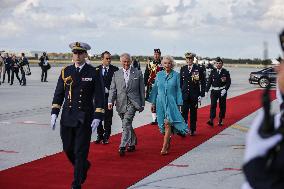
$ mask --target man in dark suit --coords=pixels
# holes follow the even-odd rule
[[[196,130],[197,112],[198,106],[198,102],[202,101],[201,100],[201,97],[204,97],[205,93],[205,79],[204,75],[203,70],[201,70],[199,66],[193,63],[195,55],[196,54],[190,53],[185,53],[186,61],[188,65],[182,67],[180,71],[180,84],[182,91],[183,100],[182,111],[182,115],[186,123],[188,122],[188,118],[189,108],[190,110],[190,135],[192,136],[195,134]]]
[[[110,87],[113,75],[119,68],[111,64],[111,54],[107,51],[106,51],[101,54],[102,65],[98,66],[97,68],[103,79],[104,86],[105,92],[105,101],[104,105],[105,109],[104,124],[103,126],[102,121],[101,121],[97,129],[97,140],[94,142],[98,144],[102,142],[103,144],[107,144],[109,143],[109,139],[111,132],[112,119],[113,115],[113,110],[108,110],[108,99]]]
[[[87,55],[87,50],[91,49],[88,44],[80,42],[76,42],[69,45],[73,53],[72,61],[73,59],[74,64],[63,68],[56,87],[52,104],[51,119],[51,127],[55,130],[55,123],[63,103],[63,105],[60,123],[61,126],[60,133],[63,145],[63,149],[74,168],[74,179],[72,185],[72,189],[81,189],[81,184],[83,184],[87,176],[87,172],[90,167],[90,163],[87,159],[88,155],[92,131],[94,131],[103,118],[104,108],[104,93],[101,78],[98,71],[93,67],[85,63],[85,59]]]
[[[7,72],[8,79],[8,83],[10,83],[11,76],[12,58],[7,52],[6,55],[4,58],[4,65],[3,78],[2,83],[6,82],[5,81],[5,76]]]
[[[223,68],[223,62],[221,58],[217,57],[215,61],[216,69],[212,70],[207,82],[206,89],[206,96],[211,86],[212,86],[211,95],[210,120],[206,123],[211,126],[215,125],[214,124],[214,119],[216,116],[216,112],[217,102],[219,99],[219,108],[220,108],[218,125],[221,126],[223,125],[223,119],[225,118],[226,108],[226,104],[227,92],[230,87],[231,83],[230,72]]]

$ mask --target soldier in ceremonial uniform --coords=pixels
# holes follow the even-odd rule
[[[201,97],[204,97],[205,93],[205,79],[203,71],[197,64],[193,64],[193,59],[194,61],[195,54],[191,53],[185,53],[186,61],[188,65],[181,67],[180,74],[180,84],[182,91],[183,102],[182,109],[182,115],[186,123],[188,123],[188,118],[189,108],[190,110],[190,135],[192,136],[195,134],[196,130],[197,112],[198,106],[198,102],[202,101],[201,100]]]
[[[147,63],[146,68],[144,75],[144,83],[146,87],[146,101],[150,100],[149,99],[150,94],[152,89],[152,87],[155,82],[156,74],[163,69],[162,65],[161,64],[161,53],[160,49],[154,49],[154,59],[151,61]],[[153,113],[152,111],[152,116],[153,122],[150,124],[157,124],[157,118],[155,110]]]
[[[97,139],[94,143],[98,144],[102,142],[104,144],[108,144],[109,142],[109,138],[111,134],[111,129],[113,113],[113,109],[109,110],[108,107],[108,99],[112,78],[114,74],[119,68],[111,64],[111,54],[107,51],[106,51],[101,54],[102,65],[98,66],[97,68],[103,79],[103,80],[105,91],[104,90],[105,96],[104,108],[105,107],[104,125],[103,126],[102,121],[101,121],[97,129]]]
[[[60,123],[61,126],[60,133],[63,145],[63,149],[74,168],[74,179],[71,188],[74,189],[81,189],[81,184],[83,184],[87,176],[87,172],[90,167],[90,162],[87,160],[88,156],[92,131],[94,131],[99,124],[99,122],[103,119],[104,109],[104,92],[102,84],[103,83],[99,74],[99,70],[85,63],[85,59],[87,56],[87,51],[91,48],[88,44],[80,42],[76,42],[69,45],[73,53],[72,61],[73,59],[74,64],[63,68],[56,87],[52,104],[51,119],[51,127],[55,129],[56,120],[60,111],[61,105],[63,108]]]
[[[276,92],[278,101],[280,105],[280,112],[275,115],[271,115],[269,110],[267,113],[265,105],[258,115],[254,120],[250,127],[249,131],[246,138],[246,147],[244,157],[244,161],[243,170],[247,182],[243,185],[242,189],[283,189],[284,187],[284,140],[283,136],[284,134],[284,105],[283,101],[284,93],[284,62],[283,59],[277,70],[278,73],[277,78],[277,88]],[[281,46],[284,53],[284,30],[280,35]]]
[[[207,82],[206,87],[206,97],[207,95],[209,90],[212,85],[211,96],[211,97],[210,118],[207,123],[207,124],[211,126],[215,125],[214,124],[214,119],[216,116],[216,112],[217,102],[219,99],[219,108],[220,108],[218,125],[221,126],[223,125],[223,119],[225,118],[226,108],[226,104],[227,92],[230,87],[231,83],[230,72],[223,68],[223,62],[221,58],[217,57],[215,61],[216,69],[212,70]]]

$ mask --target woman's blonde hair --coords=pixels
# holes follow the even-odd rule
[[[174,68],[176,64],[173,57],[169,55],[165,55],[164,57],[163,55],[162,64],[163,66],[164,64],[164,60],[169,60],[172,66],[172,68]]]

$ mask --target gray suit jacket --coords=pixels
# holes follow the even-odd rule
[[[108,103],[112,103],[116,102],[116,109],[118,113],[125,113],[126,111],[127,101],[127,97],[138,111],[139,110],[143,107],[145,106],[145,90],[143,76],[141,71],[136,69],[136,68],[131,67],[128,84],[126,88],[126,86],[124,78],[124,74],[123,69],[121,69],[114,73],[112,80],[112,81],[109,94]]]

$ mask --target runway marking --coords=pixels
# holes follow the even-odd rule
[[[0,150],[0,153],[18,153],[20,152],[12,151],[4,150]]]
[[[42,123],[38,123],[35,121],[20,121],[22,122],[18,122],[16,123],[23,124],[35,125],[48,126],[50,125],[48,124]]]
[[[245,145],[231,145],[230,146],[234,148],[232,149],[245,149]]]
[[[0,124],[11,124],[11,122],[0,122]]]
[[[229,127],[235,129],[242,131],[242,132],[246,132],[250,129],[248,128],[243,126],[237,125],[233,125]]]
[[[238,168],[224,168],[223,171],[242,171],[242,169]]]
[[[155,180],[145,183],[131,187],[131,189],[138,188],[140,188],[151,185],[152,186],[153,184],[168,180],[174,179],[187,177],[191,176],[202,175],[206,174],[217,173],[227,171],[235,171],[239,172],[243,170],[239,168],[224,168],[222,169],[216,170],[212,170],[200,172],[192,173],[181,175],[174,176],[165,178],[163,179],[159,179]]]
[[[189,167],[189,165],[182,165],[172,164],[168,164],[167,166],[180,167]]]

